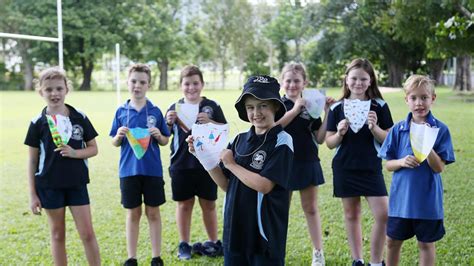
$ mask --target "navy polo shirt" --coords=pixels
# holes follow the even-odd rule
[[[303,108],[299,115],[292,120],[285,128],[284,130],[290,134],[293,138],[294,154],[294,159],[300,161],[319,161],[318,152],[318,148],[316,143],[313,138],[313,132],[318,130],[321,126],[322,122],[321,118],[313,119],[309,114],[305,108]],[[288,111],[294,107],[294,102],[283,95],[282,99]]]
[[[47,188],[65,188],[79,186],[89,183],[88,163],[86,159],[79,159],[64,157],[58,152],[53,151],[57,148],[53,141],[46,116],[46,106],[39,115],[32,119],[25,139],[24,144],[39,149],[39,159],[35,174],[35,184],[40,187]],[[66,104],[69,111],[69,116],[72,126],[72,136],[67,144],[74,149],[81,149],[86,147],[86,142],[92,140],[98,135],[91,123],[85,114],[71,106]]]
[[[239,134],[233,142],[227,147],[232,150],[236,161],[239,165],[268,179],[275,183],[274,188],[268,194],[263,194],[248,187],[229,171],[223,168],[225,174],[229,179],[224,210],[224,226],[223,241],[226,248],[233,252],[240,252],[248,255],[258,254],[275,258],[284,258],[287,235],[289,208],[289,192],[287,187],[293,160],[293,148],[291,136],[283,130],[281,126],[276,126],[269,130],[267,135],[256,135],[254,126],[247,132]]]
[[[333,168],[337,167],[341,167],[344,169],[354,169],[363,170],[382,171],[381,160],[377,155],[379,149],[380,150],[381,143],[377,142],[373,135],[370,131],[367,124],[365,124],[358,133],[355,133],[349,128],[336,150],[336,153],[333,159]],[[376,112],[377,116],[377,123],[381,129],[386,130],[393,126],[393,122],[389,108],[385,101],[378,98],[371,100],[370,110]],[[331,106],[328,117],[327,131],[337,132],[337,124],[345,118],[342,101],[339,101]]]
[[[443,206],[443,187],[440,173],[435,173],[431,168],[425,159],[418,167],[412,168],[401,168],[393,173],[390,192],[388,216],[393,217],[436,220],[443,219],[444,215]],[[413,154],[410,141],[410,123],[412,119],[412,113],[409,113],[408,117],[404,120],[396,124],[390,131],[385,140],[379,153],[380,157],[387,160],[391,160],[400,159]],[[443,123],[435,118],[430,111],[427,117],[426,121],[432,128],[439,128],[439,130],[433,149],[441,159],[445,161],[446,165],[454,162],[455,160],[452,141],[448,127]]]
[[[187,133],[180,127],[175,123],[172,128],[171,134],[173,134],[173,138],[170,146],[171,150],[170,163],[170,171],[182,170],[187,169],[194,169],[198,168],[204,170],[203,166],[200,163],[193,155],[188,152],[188,145],[186,139],[190,134],[191,136],[191,131],[187,132]],[[206,98],[207,97],[201,97],[203,98],[199,105],[199,112],[203,112],[207,113],[210,119],[218,123],[222,123],[223,124],[227,123],[220,105],[216,102]],[[167,112],[175,110],[175,103],[170,106]],[[178,101],[178,103],[185,103],[183,98]]]
[[[138,175],[142,175],[156,177],[163,177],[162,165],[159,145],[156,139],[152,137],[147,150],[142,158],[139,161],[134,154],[129,142],[126,137],[122,140],[121,147],[121,153],[119,167],[119,174],[120,178]],[[158,128],[163,136],[169,136],[170,134],[161,110],[149,100],[146,101],[146,105],[138,112],[137,110],[130,106],[130,100],[126,100],[128,101],[118,108],[115,115],[109,135],[113,138],[117,133],[118,129],[123,126],[130,128],[134,128],[138,127],[143,128],[150,128],[154,127]]]

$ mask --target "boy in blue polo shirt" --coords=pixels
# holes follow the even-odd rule
[[[209,170],[209,173],[218,186],[226,192],[224,211],[224,230],[223,234],[224,256],[224,265],[284,265],[289,211],[289,197],[288,184],[293,158],[293,144],[291,136],[275,123],[285,114],[286,108],[280,97],[279,92],[280,87],[276,79],[266,76],[254,76],[249,78],[245,85],[242,93],[235,105],[241,120],[252,123],[252,127],[247,131],[238,135],[221,154],[222,165]],[[192,137],[188,137],[189,148],[190,152],[194,152]]]
[[[146,93],[150,87],[151,77],[151,70],[146,64],[135,64],[129,70],[127,83],[131,98],[118,108],[115,115],[110,133],[113,138],[112,144],[117,147],[121,146],[121,151],[119,171],[121,194],[121,200],[123,207],[127,209],[126,228],[128,258],[124,265],[137,265],[136,252],[140,220],[142,213],[142,196],[145,206],[145,213],[148,219],[150,236],[152,247],[152,258],[151,265],[164,265],[161,256],[161,222],[159,206],[165,203],[164,184],[159,145],[166,145],[170,135],[164,119],[161,110],[146,98]]]
[[[416,235],[420,252],[420,265],[435,265],[435,242],[441,239],[445,233],[443,222],[443,188],[440,174],[446,165],[455,162],[452,142],[447,126],[433,116],[430,110],[432,104],[436,98],[434,87],[434,82],[427,77],[419,75],[411,75],[404,84],[404,88],[406,95],[405,99],[410,111],[406,119],[394,125],[384,142],[378,156],[389,161],[385,164],[387,169],[394,172],[390,191],[387,230],[388,242],[387,265],[398,265],[401,247],[404,241]],[[410,127],[414,124],[426,124],[433,128],[438,128],[439,130],[435,143],[426,160],[420,163],[415,157],[410,142]]]

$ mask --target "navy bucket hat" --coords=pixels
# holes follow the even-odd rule
[[[235,103],[235,108],[237,109],[239,117],[244,121],[249,122],[246,111],[245,106],[244,96],[250,95],[260,100],[270,100],[276,103],[279,107],[275,115],[275,121],[278,121],[286,112],[286,107],[282,101],[279,93],[280,85],[276,79],[272,77],[264,75],[258,76],[251,76],[244,85],[242,93]]]

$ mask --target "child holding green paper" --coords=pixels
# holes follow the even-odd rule
[[[87,159],[96,155],[98,151],[95,138],[98,134],[85,114],[64,103],[66,96],[70,89],[70,85],[63,70],[53,66],[41,72],[38,84],[39,94],[43,97],[47,104],[40,114],[31,121],[26,138],[24,142],[29,148],[28,172],[30,196],[30,208],[35,215],[41,215],[41,209],[45,209],[49,221],[51,237],[51,249],[55,265],[67,265],[65,238],[65,207],[69,206],[76,225],[77,230],[82,240],[89,265],[100,265],[100,257],[98,244],[93,230],[87,186],[89,178]]]
[[[152,256],[151,265],[164,265],[161,256],[161,220],[159,206],[165,203],[165,198],[162,166],[159,146],[167,145],[170,134],[162,113],[160,109],[147,99],[146,94],[150,88],[151,78],[151,69],[145,64],[135,64],[129,70],[127,84],[130,94],[130,99],[117,109],[110,133],[113,145],[121,148],[120,164],[119,169],[121,196],[121,203],[127,211],[126,224],[127,251],[128,257],[124,265],[137,265],[137,246],[140,220],[142,213],[142,201],[145,205],[145,212],[150,228],[149,232],[152,246]]]
[[[445,124],[435,118],[431,112],[431,107],[436,98],[433,80],[421,75],[413,75],[407,79],[404,85],[406,95],[405,99],[410,111],[406,119],[394,125],[388,134],[377,156],[387,160],[386,169],[394,172],[390,191],[387,228],[387,265],[398,265],[401,248],[403,241],[416,236],[420,253],[419,265],[435,265],[435,242],[441,239],[445,233],[443,221],[443,187],[440,174],[444,169],[445,165],[455,162],[452,142],[448,128]],[[425,126],[427,131],[437,127],[437,136],[433,133],[434,144],[422,158],[418,157],[414,151],[413,143],[411,139],[412,129],[418,125]]]

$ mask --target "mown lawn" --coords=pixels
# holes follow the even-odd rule
[[[29,212],[26,169],[27,149],[23,142],[30,119],[39,112],[44,105],[43,100],[35,92],[0,92],[1,147],[0,152],[0,265],[51,265],[48,224],[46,215],[34,216]],[[432,112],[450,127],[456,155],[456,163],[448,166],[443,174],[445,197],[445,223],[447,234],[437,245],[438,265],[474,265],[474,202],[473,198],[474,192],[474,112],[473,97],[455,95],[450,89],[438,89],[438,97]],[[120,265],[126,258],[126,250],[124,229],[125,213],[120,204],[119,180],[117,176],[119,149],[112,146],[108,134],[116,107],[116,95],[111,92],[72,92],[68,97],[67,102],[86,112],[98,132],[99,155],[89,160],[91,176],[89,188],[94,224],[104,265]],[[330,164],[333,152],[322,145],[319,150],[327,183],[320,189],[319,204],[321,212],[324,237],[324,246],[327,265],[348,265],[351,260],[346,240],[340,200],[332,197],[332,175]],[[170,180],[166,170],[169,164],[169,147],[163,147],[162,151],[165,173],[167,203],[161,207],[163,226],[163,257],[166,265],[222,265],[223,259],[194,258],[184,263],[176,259],[178,239],[174,213],[175,205],[171,198]],[[300,203],[298,193],[294,193],[288,235],[286,262],[290,265],[309,265],[311,258],[311,245]],[[204,91],[203,95],[216,100],[221,104],[234,134],[247,129],[249,125],[238,120],[233,104],[240,92],[236,90]],[[70,214],[67,214],[67,246],[70,265],[86,265],[83,249]],[[401,91],[384,95],[391,109],[394,121],[404,119],[408,111]],[[151,255],[147,222],[143,218],[140,234],[138,253],[139,263],[148,265]],[[179,91],[155,92],[149,93],[149,98],[165,112],[168,106],[182,95]],[[406,242],[403,248],[401,265],[414,265],[418,260],[417,242],[413,239]],[[206,237],[199,208],[194,209],[192,231],[192,241],[204,241]],[[364,202],[364,251],[366,262],[369,258],[369,238],[372,221],[369,208]],[[222,210],[222,201],[224,194],[220,192],[218,201],[219,215]],[[339,96],[339,89],[328,91],[333,96]],[[391,176],[386,171],[386,182],[389,187]],[[223,217],[219,217],[220,229]],[[124,90],[122,99],[128,94]]]

